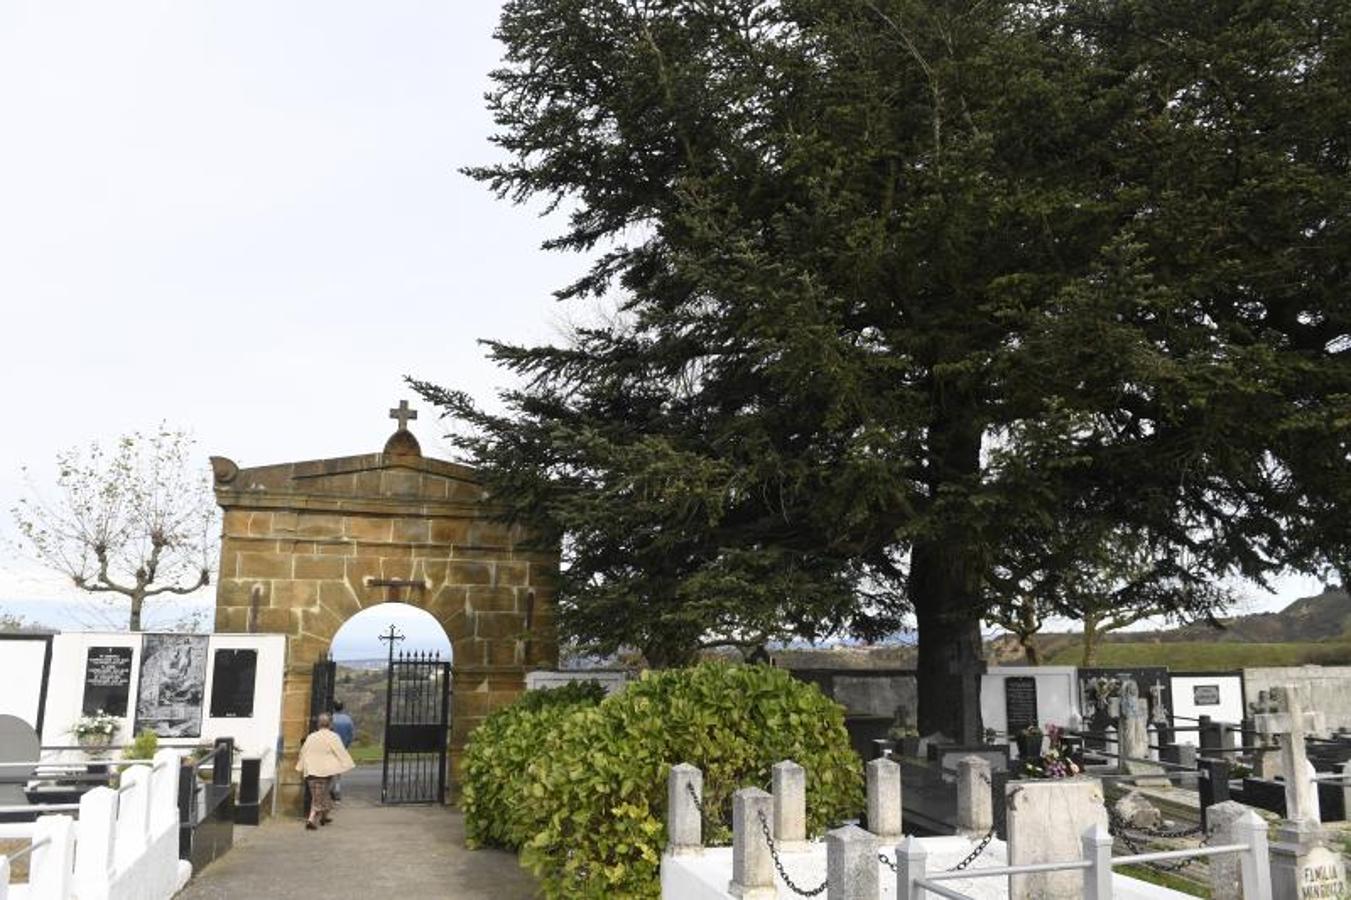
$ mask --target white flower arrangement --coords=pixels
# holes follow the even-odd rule
[[[120,718],[106,713],[100,709],[95,714],[82,716],[72,728],[71,732],[78,741],[97,741],[103,743],[109,743],[120,726]]]

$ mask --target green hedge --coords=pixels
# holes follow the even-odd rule
[[[520,798],[527,794],[528,765],[537,755],[544,737],[553,731],[561,720],[577,709],[595,706],[605,695],[604,689],[594,681],[572,683],[553,689],[528,691],[516,703],[492,713],[471,735],[464,761],[461,807],[465,815],[466,841],[469,847],[494,846],[517,849],[535,833],[525,830],[520,820],[526,811]]]
[[[808,827],[815,833],[858,812],[862,804],[861,767],[849,744],[841,707],[822,695],[815,686],[795,681],[785,671],[768,667],[708,664],[688,669],[653,672],[594,707],[574,707],[532,735],[526,777],[512,781],[507,790],[525,789],[514,801],[510,828],[533,834],[522,848],[522,860],[540,879],[545,895],[551,898],[658,898],[659,862],[664,843],[668,767],[688,761],[704,771],[705,843],[727,841],[732,792],[750,785],[768,789],[772,764],[791,758],[807,770]]]

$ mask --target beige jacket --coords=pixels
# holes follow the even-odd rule
[[[315,731],[307,737],[302,746],[296,768],[304,777],[329,777],[342,774],[355,766],[340,737],[332,730],[324,728]]]

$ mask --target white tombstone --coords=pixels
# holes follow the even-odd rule
[[[1094,778],[1079,778],[1014,782],[1007,784],[1006,795],[1009,864],[1014,866],[1035,863],[1075,861],[1082,858],[1084,833],[1095,825],[1107,830],[1108,820],[1101,782]],[[1012,875],[1009,880],[1010,900],[1077,900],[1082,896],[1083,874],[1077,870]]]
[[[1307,777],[1309,767],[1305,747],[1306,732],[1321,730],[1321,716],[1316,713],[1305,713],[1299,692],[1292,686],[1271,688],[1270,694],[1275,711],[1256,716],[1259,731],[1280,734],[1282,770],[1286,773],[1303,773],[1305,777],[1285,777],[1287,820],[1279,826],[1275,842],[1271,845],[1271,875],[1274,900],[1304,900],[1315,897],[1342,897],[1347,889],[1344,862],[1339,854],[1327,848],[1325,834],[1318,818],[1316,784]]]

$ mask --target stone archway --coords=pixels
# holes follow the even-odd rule
[[[374,603],[398,599],[431,612],[449,635],[453,650],[451,781],[454,792],[466,738],[488,713],[520,696],[527,670],[557,666],[557,645],[552,603],[558,554],[526,547],[522,529],[499,522],[472,468],[422,456],[417,441],[402,422],[381,453],[241,469],[226,457],[212,457],[216,498],[224,513],[215,627],[218,632],[274,632],[289,635],[282,718],[284,748],[278,771],[282,799],[299,798],[300,784],[293,762],[306,733],[313,664],[326,653],[334,634],[349,617]]]

